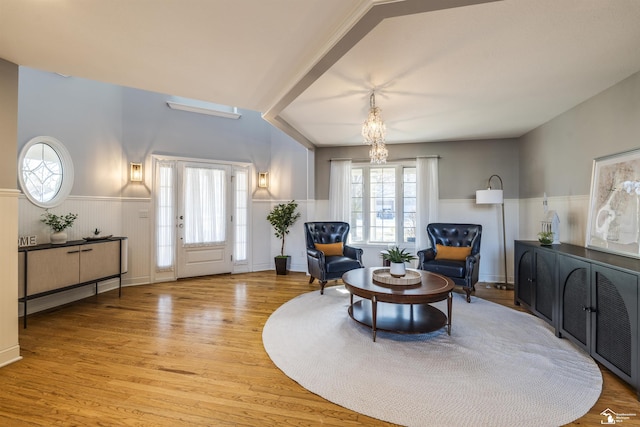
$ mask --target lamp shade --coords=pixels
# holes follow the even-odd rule
[[[476,190],[476,204],[502,204],[504,199],[503,198],[503,190],[498,190],[489,189],[485,190]]]

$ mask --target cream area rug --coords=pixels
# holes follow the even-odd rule
[[[429,334],[403,335],[378,331],[376,343],[372,341],[371,329],[357,323],[348,316],[349,295],[342,286],[326,288],[323,296],[317,291],[302,295],[286,303],[273,313],[264,326],[263,341],[265,349],[276,366],[303,387],[334,403],[377,419],[408,426],[560,426],[583,416],[597,401],[602,389],[601,373],[595,362],[585,353],[566,340],[557,338],[547,324],[533,316],[473,297],[470,305],[460,294],[454,294],[451,336],[444,329]],[[445,302],[433,304],[445,312]]]

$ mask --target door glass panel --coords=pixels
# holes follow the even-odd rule
[[[224,170],[187,166],[184,170],[184,245],[199,245],[224,242],[226,238],[225,207],[226,193],[225,184],[226,174]]]
[[[247,233],[249,217],[248,216],[248,170],[244,169],[238,169],[235,174],[235,215],[234,217],[235,231],[234,260],[238,262],[247,261],[247,252],[248,238]]]

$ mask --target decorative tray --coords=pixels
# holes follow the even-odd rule
[[[372,279],[376,282],[383,284],[392,285],[416,285],[421,283],[422,279],[421,275],[418,271],[411,269],[406,269],[406,274],[402,277],[395,277],[390,274],[390,268],[381,268],[373,271],[372,274]]]
[[[89,241],[93,241],[110,239],[113,236],[111,235],[100,235],[102,236],[97,236],[83,237],[84,240]]]

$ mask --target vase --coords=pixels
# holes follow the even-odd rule
[[[291,261],[291,257],[289,256],[276,256],[275,258],[274,256],[274,261],[277,275],[287,275],[289,270]]]
[[[390,265],[390,275],[397,278],[405,276],[406,272],[406,270],[404,262],[400,263],[391,262]]]
[[[51,244],[63,244],[67,242],[67,233],[64,231],[60,231],[58,232],[52,232],[50,236],[50,240]]]

